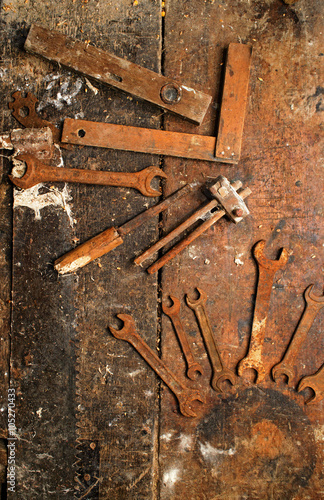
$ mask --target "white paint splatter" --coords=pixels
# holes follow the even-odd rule
[[[192,444],[193,440],[192,436],[184,434],[181,434],[180,437],[179,448],[181,452],[188,451],[191,449]]]
[[[91,83],[87,78],[85,78],[86,84],[91,91],[96,95],[97,95],[99,91],[98,88],[94,87]]]
[[[60,207],[64,210],[68,217],[71,227],[73,227],[72,209],[68,202],[72,200],[72,198],[68,189],[67,184],[65,184],[62,191],[54,187],[49,188],[48,192],[40,195],[39,190],[45,186],[42,184],[38,184],[28,189],[22,190],[14,189],[14,208],[22,206],[28,207],[35,212],[35,220],[41,220],[40,211],[44,208],[50,206]]]
[[[237,266],[242,265],[244,265],[244,263],[241,259],[241,258],[244,254],[242,253],[240,253],[235,255],[234,261]]]
[[[190,92],[192,92],[196,94],[196,93],[195,89],[188,87],[184,85],[182,85],[182,88]]]
[[[320,426],[319,426],[314,429],[314,433],[315,439],[316,442],[320,442],[324,441],[324,425]]]
[[[235,454],[236,450],[232,448],[228,450],[224,450],[215,448],[209,443],[203,444],[204,443],[199,443],[200,449],[200,451],[206,461],[211,462],[217,461],[219,457],[219,456],[223,455],[230,456]]]
[[[39,112],[47,106],[50,105],[54,106],[56,109],[61,110],[67,105],[69,106],[73,104],[73,100],[80,91],[83,85],[83,82],[81,78],[77,78],[74,82],[71,77],[67,75],[57,74],[53,74],[45,76],[44,81],[49,83],[46,88],[46,92],[43,97],[40,101],[37,107],[37,111]],[[58,79],[60,79],[60,86],[55,96],[54,89],[55,84]]]
[[[175,469],[170,469],[169,471],[164,473],[163,478],[163,482],[166,487],[172,488],[175,484],[180,478],[180,473],[179,469],[173,468]]]
[[[138,369],[134,371],[129,373],[128,375],[132,378],[137,376],[139,374],[143,372],[145,370],[141,369]]]
[[[160,439],[162,439],[168,442],[171,440],[173,433],[169,432],[169,433],[162,434],[160,437]]]

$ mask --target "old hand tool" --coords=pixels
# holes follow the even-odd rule
[[[123,236],[124,236],[144,223],[152,217],[160,213],[167,208],[174,202],[186,194],[192,189],[193,185],[188,184],[159,203],[143,212],[118,228],[112,227],[101,233],[72,250],[55,261],[54,267],[60,274],[64,274],[75,271],[97,258],[107,253],[123,243]]]
[[[201,207],[191,216],[181,224],[135,259],[134,262],[139,265],[153,254],[170,242],[184,231],[189,228],[200,219],[206,220],[147,269],[148,274],[152,274],[156,272],[190,244],[204,232],[226,214],[233,222],[239,223],[249,212],[243,200],[251,194],[251,190],[247,187],[239,193],[235,192],[243,185],[240,181],[235,181],[232,185],[224,176],[219,176],[216,180],[208,189],[209,196],[214,197],[211,201]],[[220,209],[213,213],[216,207]]]
[[[250,341],[249,350],[247,356],[240,361],[238,367],[238,373],[241,377],[245,369],[252,369],[256,371],[256,382],[260,382],[264,380],[266,375],[262,357],[262,350],[265,337],[267,319],[270,299],[274,276],[278,270],[283,268],[287,264],[289,253],[284,247],[281,251],[279,260],[270,260],[264,254],[265,241],[261,240],[255,246],[253,250],[253,255],[257,262],[259,271],[258,284],[254,313],[253,323]]]
[[[287,376],[287,384],[295,375],[295,362],[301,346],[307,338],[307,335],[318,313],[324,306],[324,295],[320,296],[315,295],[312,291],[314,286],[312,283],[305,291],[306,307],[296,330],[292,337],[285,354],[282,360],[272,368],[272,377],[276,382],[279,376]]]
[[[226,380],[230,381],[233,386],[235,384],[236,376],[230,369],[224,368],[211,327],[209,319],[207,315],[205,307],[207,300],[207,294],[201,289],[197,287],[199,295],[198,299],[194,300],[186,296],[187,305],[194,311],[204,340],[211,364],[213,373],[212,372],[211,386],[215,391],[222,392],[220,385],[220,383]]]
[[[21,154],[31,154],[41,160],[47,160],[52,159],[55,155],[60,156],[59,149],[54,147],[52,131],[47,127],[42,128],[15,129],[10,132],[0,134],[0,149],[14,150],[14,156]]]
[[[138,352],[164,382],[175,395],[178,399],[180,411],[185,417],[196,417],[196,415],[191,408],[192,403],[196,400],[205,403],[199,391],[188,388],[178,380],[167,366],[146,343],[136,331],[134,320],[129,314],[118,314],[117,317],[124,322],[123,328],[119,330],[109,327],[112,334],[117,338],[129,342]]]
[[[12,116],[22,125],[27,128],[43,128],[47,127],[51,129],[53,137],[53,142],[60,144],[60,146],[64,148],[70,148],[73,146],[66,144],[61,144],[60,141],[60,130],[52,123],[42,118],[37,114],[36,109],[36,105],[38,102],[37,98],[32,94],[29,91],[24,98],[21,91],[17,91],[12,94],[14,101],[8,103],[8,107],[12,110]]]
[[[41,182],[76,182],[80,183],[134,188],[141,192],[144,196],[153,197],[161,195],[161,191],[151,188],[151,180],[156,176],[167,177],[163,171],[157,167],[153,166],[148,167],[138,172],[127,173],[123,172],[114,172],[54,167],[41,162],[33,156],[29,154],[18,156],[17,159],[26,163],[26,169],[22,177],[9,176],[11,180],[16,186],[24,189],[29,188]]]
[[[189,344],[188,338],[183,328],[182,323],[180,317],[180,301],[174,296],[170,296],[170,298],[173,303],[171,306],[167,306],[164,304],[162,304],[162,309],[165,314],[169,316],[172,322],[174,329],[176,333],[187,363],[187,377],[194,381],[198,373],[203,374],[203,370],[201,366],[194,358],[191,348]]]
[[[238,43],[230,43],[228,50],[223,92],[220,108],[219,127],[217,137],[135,127],[112,124],[70,119],[65,119],[62,135],[62,141],[71,144],[94,146],[155,154],[229,163],[238,163],[240,156],[247,97],[251,56],[251,47]]]
[[[24,46],[25,50],[60,64],[99,81],[118,88],[173,112],[198,124],[201,123],[211,102],[212,97],[200,91],[194,89],[123,59],[90,45],[70,38],[57,31],[45,29],[32,24]]]
[[[307,387],[313,390],[315,394],[313,398],[312,396],[306,403],[307,404],[312,403],[316,403],[320,401],[324,398],[324,363],[319,370],[315,374],[303,377],[300,382],[298,386],[298,392],[300,392]]]

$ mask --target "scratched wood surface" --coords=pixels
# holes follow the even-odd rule
[[[224,219],[165,267],[158,276],[149,276],[131,260],[158,238],[159,226],[157,219],[127,238],[124,245],[74,274],[58,278],[52,267],[55,259],[76,245],[112,225],[122,224],[154,202],[131,190],[99,187],[48,184],[24,195],[15,193],[11,284],[11,188],[7,179],[9,163],[0,157],[3,173],[1,188],[1,327],[1,404],[6,407],[9,332],[11,334],[10,383],[17,393],[17,492],[13,499],[70,498],[129,499],[299,499],[319,499],[323,493],[323,402],[305,407],[307,392],[299,394],[282,381],[254,385],[252,374],[246,371],[234,388],[224,383],[224,393],[218,394],[210,388],[211,368],[193,312],[185,305],[184,296],[196,297],[195,286],[208,292],[207,310],[225,365],[234,370],[247,351],[252,322],[258,270],[250,250],[259,239],[267,240],[266,255],[274,259],[282,246],[290,249],[288,266],[277,274],[272,292],[264,354],[267,371],[280,360],[304,308],[303,290],[311,283],[316,283],[316,294],[323,293],[323,251],[321,147],[320,132],[322,109],[320,76],[322,55],[320,44],[322,2],[301,0],[291,7],[278,0],[252,1],[165,1],[165,17],[161,17],[161,2],[123,0],[104,3],[83,0],[54,2],[15,0],[2,3],[1,82],[1,132],[17,126],[6,106],[13,90],[32,91],[39,99],[39,112],[59,126],[65,116],[122,124],[213,135],[216,128],[225,48],[232,42],[249,43],[253,48],[249,101],[244,128],[241,161],[237,166],[168,158],[87,147],[63,152],[65,165],[71,167],[132,171],[160,163],[169,176],[163,193],[167,195],[190,180],[204,181],[221,174],[250,186],[253,192],[247,202],[252,215],[236,226]],[[178,77],[215,98],[201,127],[162,113],[158,108],[24,53],[22,47],[32,21],[98,46],[169,77]],[[204,393],[206,404],[195,403],[196,420],[180,416],[175,398],[129,345],[111,337],[107,325],[119,325],[114,315],[121,312],[133,315],[140,333],[153,349],[157,347],[179,378]],[[185,378],[185,363],[169,319],[160,312],[161,300],[167,304],[169,293],[181,299],[181,317],[205,372],[195,383]],[[323,311],[318,316],[297,361],[298,379],[316,371],[323,362]],[[172,228],[205,199],[198,190],[165,215],[159,223],[162,231]],[[1,413],[1,438],[6,436],[6,414]]]

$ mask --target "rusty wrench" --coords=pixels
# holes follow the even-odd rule
[[[298,393],[308,387],[314,391],[315,395],[306,401],[306,404],[320,402],[324,397],[324,363],[319,370],[315,374],[303,377],[300,382],[298,386]]]
[[[222,392],[222,390],[219,385],[223,380],[229,380],[234,386],[236,378],[234,373],[230,370],[224,367],[217,346],[207,314],[205,309],[205,305],[207,300],[207,294],[201,289],[197,287],[197,291],[199,292],[199,298],[195,300],[189,299],[188,295],[186,295],[186,301],[188,306],[194,311],[203,337],[210,360],[213,372],[212,376],[211,385],[215,391]]]
[[[257,262],[259,273],[257,293],[254,311],[253,323],[248,354],[239,362],[238,369],[238,373],[241,377],[244,369],[251,369],[255,370],[257,375],[255,382],[260,382],[264,380],[266,375],[262,357],[262,350],[265,337],[267,319],[270,299],[274,276],[278,270],[284,267],[288,260],[289,253],[284,247],[278,260],[270,260],[263,253],[266,242],[262,240],[255,245],[253,250],[253,254]]]
[[[133,317],[127,314],[118,314],[117,317],[124,322],[124,326],[120,330],[110,327],[109,328],[114,337],[129,342],[160,377],[169,388],[173,392],[177,398],[179,403],[180,411],[185,417],[195,417],[197,416],[191,408],[191,403],[196,400],[205,403],[199,391],[188,388],[178,380],[167,366],[146,343],[136,331],[135,323]]]
[[[203,370],[201,366],[195,359],[189,344],[187,336],[183,328],[180,317],[180,300],[174,296],[170,296],[171,301],[172,300],[173,304],[169,307],[164,304],[162,305],[162,309],[165,314],[170,317],[186,360],[187,366],[187,375],[191,380],[195,380],[197,373],[203,374]]]
[[[76,169],[51,166],[43,163],[33,156],[28,154],[24,154],[15,158],[26,163],[26,169],[24,175],[20,177],[9,176],[11,181],[18,187],[25,189],[42,182],[76,182],[86,184],[90,184],[127,187],[136,189],[146,196],[153,197],[161,195],[161,191],[151,188],[151,180],[156,176],[167,178],[166,174],[160,169],[154,166],[147,167],[141,171],[131,173],[123,172],[100,171],[81,169]]]
[[[301,346],[305,340],[310,329],[318,313],[324,306],[324,295],[320,296],[314,295],[312,292],[314,285],[310,284],[305,291],[306,307],[296,330],[289,344],[285,354],[282,360],[272,368],[272,376],[275,382],[279,376],[287,376],[287,383],[295,376],[295,369],[294,364]]]

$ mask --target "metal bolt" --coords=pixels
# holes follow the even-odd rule
[[[242,217],[244,212],[243,213],[243,209],[239,208],[235,208],[233,211],[233,215],[237,217]]]
[[[167,104],[173,104],[179,102],[182,96],[182,88],[180,87],[175,83],[170,83],[163,86],[160,91],[160,95],[162,100]]]

